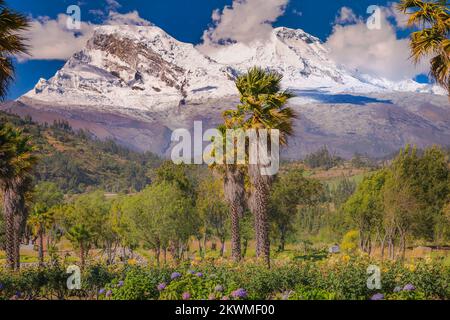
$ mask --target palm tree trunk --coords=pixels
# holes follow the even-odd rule
[[[5,219],[5,250],[6,254],[7,266],[9,269],[13,270],[15,266],[14,263],[14,218],[11,200],[10,197],[9,192],[5,192],[3,198],[4,200],[3,211]]]
[[[40,227],[39,234],[39,253],[38,251],[39,259],[39,266],[42,267],[44,266],[44,234],[42,229]]]
[[[17,183],[13,183],[5,189],[3,195],[3,209],[5,218],[5,222],[6,244],[5,244],[7,260],[7,266],[14,271],[20,268],[20,242],[22,226],[22,217],[24,209],[23,197],[18,192]]]
[[[235,166],[231,166],[227,169],[224,181],[224,185],[225,197],[229,205],[230,209],[231,231],[231,250],[232,259],[237,262],[240,261],[242,256],[241,251],[241,246],[240,231],[239,220],[243,217],[245,200],[244,177],[243,173]]]
[[[249,174],[253,188],[253,197],[254,197],[252,206],[254,211],[255,220],[257,235],[256,242],[257,240],[257,250],[267,266],[270,267],[270,247],[269,230],[268,207],[268,201],[270,189],[269,188],[271,181],[271,177],[267,176],[262,176],[261,174],[259,165],[249,165]]]
[[[239,210],[236,206],[232,206],[231,209],[231,243],[232,259],[236,262],[240,261],[242,256],[241,251],[240,227],[239,214]]]

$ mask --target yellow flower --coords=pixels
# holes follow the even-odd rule
[[[416,266],[413,264],[408,264],[407,267],[410,272],[414,272],[416,270]]]
[[[351,261],[350,260],[350,256],[348,255],[343,255],[342,257],[342,261],[347,262]]]
[[[134,259],[129,259],[128,262],[129,265],[136,265],[137,263],[138,262]]]

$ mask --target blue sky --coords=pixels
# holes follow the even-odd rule
[[[212,16],[213,10],[232,5],[233,0],[153,0],[149,1],[135,0],[48,0],[44,1],[28,0],[7,0],[7,4],[14,9],[24,13],[34,20],[44,16],[55,20],[59,14],[64,14],[69,5],[76,4],[81,7],[81,21],[93,24],[103,24],[108,17],[108,12],[112,11],[124,14],[136,10],[140,17],[160,27],[177,39],[181,41],[197,44],[201,43],[204,31],[213,25]],[[332,33],[336,17],[342,7],[350,8],[356,16],[364,18],[369,16],[366,12],[368,6],[375,4],[373,0],[260,0],[262,1],[284,1],[288,2],[283,14],[277,18],[273,25],[294,28],[301,28],[325,41]],[[10,87],[9,99],[14,99],[31,89],[41,77],[49,78],[64,64],[64,60],[55,60],[51,59],[27,60],[16,63],[16,82]],[[402,38],[406,36],[406,32],[401,28],[396,28],[395,32],[397,37]],[[389,1],[378,0],[377,6],[389,6]]]

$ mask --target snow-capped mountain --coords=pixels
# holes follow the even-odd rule
[[[36,120],[45,121],[63,117],[69,120],[75,128],[88,128],[100,137],[113,137],[125,144],[141,150],[149,150],[166,155],[170,145],[170,131],[180,127],[191,128],[193,120],[203,120],[206,125],[215,126],[220,122],[221,111],[236,104],[238,100],[234,79],[240,73],[255,65],[283,73],[283,85],[299,95],[290,102],[302,116],[298,123],[300,135],[294,138],[287,156],[294,158],[301,156],[331,141],[336,150],[348,155],[356,151],[377,155],[388,152],[407,142],[423,144],[450,142],[450,112],[447,99],[439,88],[410,81],[394,82],[347,71],[331,60],[327,49],[320,40],[302,31],[285,28],[275,28],[269,39],[248,44],[234,44],[205,53],[191,44],[180,42],[156,26],[103,26],[97,28],[83,50],[73,55],[62,68],[49,80],[41,79],[33,89],[15,102],[4,105],[3,108],[21,114],[31,114]],[[433,112],[424,113],[425,106],[432,108]],[[332,119],[340,119],[337,126]],[[378,141],[387,138],[392,141]],[[408,99],[412,104],[404,104]]]
[[[174,101],[182,104],[187,100],[201,100],[236,95],[233,79],[237,74],[257,65],[276,70],[284,75],[284,86],[293,89],[305,89],[322,88],[331,92],[379,92],[388,90],[432,92],[432,87],[419,84],[413,81],[394,84],[382,79],[376,79],[362,75],[358,78],[339,67],[328,58],[328,53],[320,40],[302,31],[285,28],[275,28],[269,41],[255,42],[251,45],[239,44],[231,45],[215,52],[209,57],[201,53],[191,44],[179,42],[158,27],[116,26],[99,26],[83,51],[75,54],[55,76],[49,80],[41,79],[34,89],[24,96],[41,101],[71,105],[75,100],[79,105],[110,107],[117,106],[140,110],[155,110],[173,106]]]

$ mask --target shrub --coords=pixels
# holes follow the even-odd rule
[[[125,271],[125,275],[123,279],[119,278],[114,279],[105,289],[105,293],[111,290],[111,296],[109,297],[104,296],[104,298],[110,298],[114,300],[141,300],[156,299],[160,296],[157,287],[159,284],[168,282],[173,271],[168,268],[160,268],[162,269],[154,268],[148,269],[138,266],[129,266]]]

